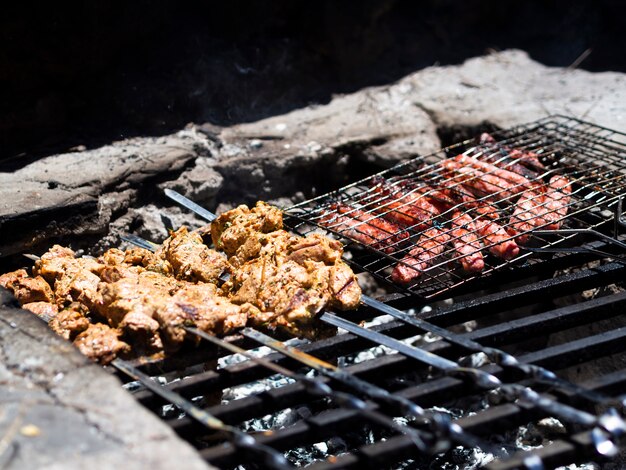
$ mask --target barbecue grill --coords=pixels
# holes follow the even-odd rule
[[[497,143],[482,143],[476,138],[415,159],[285,211],[291,229],[302,234],[323,228],[346,241],[353,269],[371,273],[392,289],[390,294],[377,300],[368,297],[356,312],[324,312],[321,319],[346,333],[316,341],[290,340],[285,343],[251,328],[222,341],[191,328],[187,330],[203,339],[199,346],[162,359],[115,360],[112,364],[139,402],[160,415],[179,435],[193,444],[207,461],[222,468],[289,467],[310,464],[310,468],[424,468],[436,461],[478,466],[481,462],[491,469],[539,468],[618,457],[626,424],[623,419],[626,368],[618,365],[626,348],[626,324],[621,313],[626,301],[626,292],[620,288],[626,273],[621,236],[621,200],[626,182],[626,135],[578,120],[558,116],[493,134]],[[480,274],[461,273],[448,247],[417,283],[402,287],[391,282],[389,272],[408,249],[400,243],[389,253],[345,238],[341,231],[320,223],[321,213],[340,201],[379,217],[373,208],[381,204],[371,186],[382,178],[391,185],[441,183],[436,162],[457,154],[494,156],[508,147],[535,152],[547,169],[543,179],[555,173],[565,175],[573,181],[573,194],[561,230],[535,230],[528,246],[513,260],[488,259],[486,269]],[[501,437],[519,432],[521,426],[549,417],[557,418],[563,430],[535,449],[520,450]],[[567,380],[569,369],[580,365],[595,366],[612,359],[613,368],[588,380]],[[551,343],[527,339],[561,332]],[[459,326],[470,320],[478,322],[476,329],[463,333]],[[420,234],[414,226],[404,240],[415,241]],[[209,219],[212,214],[185,204]]]

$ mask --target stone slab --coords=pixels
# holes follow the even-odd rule
[[[210,468],[187,443],[179,439],[168,426],[139,404],[122,387],[118,379],[84,357],[69,343],[56,336],[34,315],[13,305],[11,296],[3,290],[0,294],[0,467],[4,469],[100,469],[133,468],[170,469],[174,468],[199,469]]]

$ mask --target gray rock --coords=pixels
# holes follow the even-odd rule
[[[427,112],[437,125],[476,125],[482,122],[489,122],[503,128],[525,123],[553,114],[561,114],[584,119],[596,124],[621,131],[626,131],[626,74],[613,72],[595,73],[579,70],[547,67],[530,59],[525,52],[518,50],[509,50],[468,60],[460,66],[430,67],[406,77],[392,87],[407,87],[411,90],[408,94],[415,106]]]
[[[29,312],[5,304],[0,306],[0,437],[0,467],[10,469],[24,469],[43,468],[73,469],[94,468],[100,469],[129,468],[177,468],[204,469],[209,467],[188,444],[180,440],[169,427],[135,401],[121,386],[119,380],[82,356],[72,345],[53,334],[42,321]]]
[[[57,155],[44,158],[12,173],[0,173],[0,253],[4,256],[37,246],[54,237],[64,238],[107,233],[110,221],[125,211],[133,203],[138,191],[145,190],[145,185],[155,178],[162,178],[168,174],[178,175],[190,160],[194,159],[198,153],[198,139],[187,132],[182,132],[172,136],[156,139],[133,139],[89,151]]]

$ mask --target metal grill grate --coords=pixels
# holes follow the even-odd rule
[[[500,268],[496,293],[468,299],[455,295],[452,304],[425,304],[414,295],[389,295],[383,303],[367,298],[357,311],[323,314],[321,319],[349,332],[314,342],[298,340],[296,349],[249,328],[225,341],[195,332],[204,341],[171,357],[112,362],[142,404],[158,413],[209,462],[222,468],[285,468],[310,464],[310,468],[430,468],[440,463],[478,464],[472,453],[487,452],[497,456],[488,469],[540,468],[612,457],[619,451],[626,426],[619,413],[623,412],[626,387],[626,369],[615,364],[600,373],[599,365],[615,356],[621,359],[626,351],[626,329],[622,314],[626,301],[623,283],[626,267],[619,254],[611,255],[620,262],[598,261],[596,254],[616,249],[614,238],[587,242],[585,250],[568,249],[549,260],[528,252],[509,262],[492,261],[480,279]],[[498,134],[499,144],[468,142],[429,157],[410,162],[378,175],[399,186],[435,174],[436,162],[460,151],[499,155],[512,145],[537,152],[550,173],[566,174],[574,183],[573,197],[565,221],[568,227],[598,228],[609,232],[615,219],[602,208],[617,208],[624,172],[623,135],[567,118],[554,118]],[[515,434],[527,423],[548,417],[559,418],[565,431],[531,452],[516,453],[512,445],[493,440],[494,434]],[[363,198],[372,194],[366,180],[292,209],[310,215],[339,201],[364,207]],[[450,260],[433,269],[422,283],[408,289],[423,295],[458,294],[449,289],[471,279],[444,267]],[[532,244],[545,248],[575,242],[567,232],[533,233]],[[355,250],[353,262],[391,263],[405,247],[392,252]],[[567,382],[567,370],[582,364],[599,371],[594,379],[580,383]],[[566,331],[582,326],[583,334],[557,338],[551,344],[527,341],[531,337]],[[481,322],[472,332],[459,333],[459,326],[470,319]],[[394,232],[399,246],[420,234],[411,227],[406,237]],[[261,343],[277,351],[257,359]],[[300,231],[309,230],[310,220],[297,217]],[[408,315],[392,307],[422,309]],[[444,214],[439,226],[443,228],[451,220]],[[563,305],[570,295],[577,299],[573,305]],[[357,322],[372,321],[366,328],[358,328]],[[140,372],[159,378],[160,386]],[[510,312],[518,307],[524,310],[520,317]],[[606,295],[588,295],[597,289]],[[594,270],[584,264],[594,260]],[[613,284],[617,292],[606,290]]]
[[[544,262],[547,258],[536,253],[557,246],[565,247],[581,243],[572,229],[590,229],[612,233],[619,200],[626,190],[626,135],[574,119],[558,116],[493,134],[495,140],[479,138],[448,147],[436,153],[414,159],[335,191],[297,205],[287,211],[292,229],[301,234],[323,229],[341,237],[353,251],[352,266],[372,273],[379,279],[424,298],[434,298],[479,279],[484,281],[495,271],[514,270],[522,266]],[[475,201],[468,202],[458,194],[466,192],[467,183],[457,174],[449,175],[440,162],[448,162],[459,154],[467,161],[492,162],[497,170],[486,170],[480,177],[488,181],[502,169],[513,170],[520,168],[532,186],[541,186],[543,201],[526,210],[519,203],[526,190],[521,184],[504,178],[495,179],[488,194],[473,194]],[[563,195],[549,186],[550,179],[564,175],[571,184],[571,197],[564,199],[566,211],[559,212],[552,203]],[[489,213],[497,214],[496,223],[505,230],[500,238],[489,236],[496,229],[477,231],[476,226],[490,220]],[[431,258],[428,266],[416,268],[411,254],[416,245]],[[394,277],[394,268],[405,265],[404,271],[415,274],[416,279],[406,285]],[[520,167],[519,155],[538,157],[542,168]],[[482,269],[466,268],[467,260],[479,257]],[[469,232],[477,232],[476,241],[468,242],[467,233],[458,228],[469,228]],[[529,214],[531,209],[542,211],[542,218]],[[513,224],[521,218],[530,221],[524,225]],[[512,246],[516,250],[513,256],[505,251]],[[447,195],[456,193],[452,201]],[[429,214],[429,205],[436,206]],[[388,222],[405,222],[393,225]]]

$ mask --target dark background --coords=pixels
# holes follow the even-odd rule
[[[128,2],[41,2],[2,11],[0,23],[0,169],[12,170],[42,155],[66,150],[77,145],[94,146],[134,135],[158,135],[176,130],[191,122],[225,125],[258,119],[312,103],[326,103],[335,93],[345,93],[367,86],[388,83],[418,69],[437,64],[457,64],[467,58],[506,48],[520,48],[545,65],[566,67],[576,63],[587,50],[592,51],[577,67],[593,71],[626,71],[626,41],[623,33],[626,4],[623,0],[580,1],[502,1],[472,0],[303,2],[290,0],[201,2],[167,2],[136,0]]]

